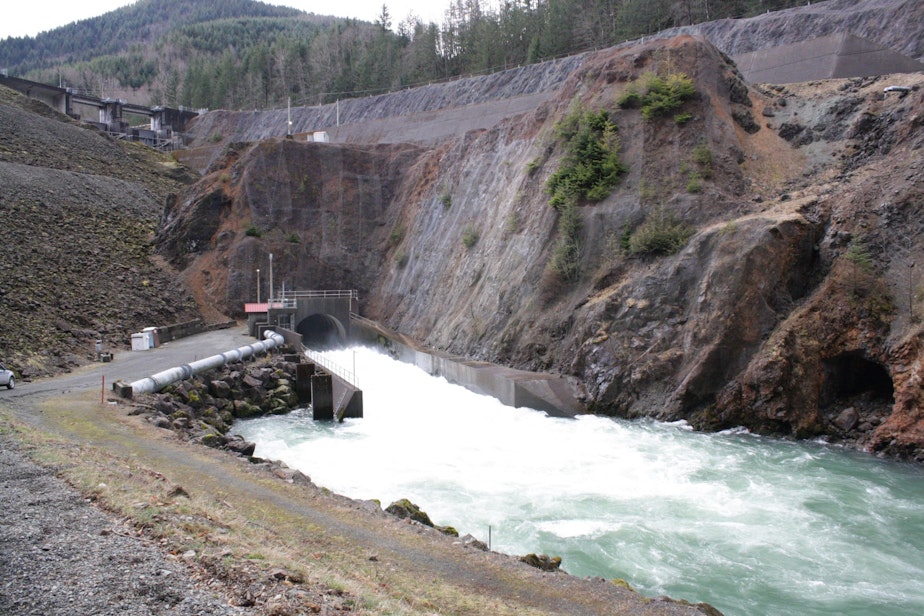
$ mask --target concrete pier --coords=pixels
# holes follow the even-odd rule
[[[312,400],[311,389],[311,378],[315,371],[315,365],[312,363],[298,363],[296,366],[296,392],[299,402],[303,404],[310,404]]]
[[[334,421],[333,381],[332,376],[322,372],[312,375],[310,380],[313,415],[313,420],[319,420]]]

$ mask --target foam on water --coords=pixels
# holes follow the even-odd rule
[[[235,431],[258,443],[257,456],[281,460],[309,475],[318,484],[354,498],[377,498],[386,504],[405,497],[420,505],[437,524],[448,524],[486,541],[490,525],[493,549],[514,554],[541,552],[563,556],[563,568],[575,575],[626,579],[642,593],[710,602],[726,614],[909,614],[924,614],[924,477],[920,469],[818,444],[783,442],[735,431],[709,435],[691,431],[687,425],[623,421],[590,416],[564,420],[526,409],[513,409],[366,348],[329,353],[341,366],[356,363],[364,398],[365,418],[338,424],[314,423],[306,411],[236,423]]]

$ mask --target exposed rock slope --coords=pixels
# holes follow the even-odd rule
[[[278,256],[277,277],[296,287],[359,287],[365,314],[436,348],[521,367],[578,375],[595,412],[682,419],[712,430],[742,424],[757,431],[803,437],[825,434],[902,456],[919,457],[923,443],[917,436],[919,339],[917,281],[911,263],[918,257],[921,236],[914,221],[922,186],[920,162],[923,75],[902,77],[914,90],[904,98],[882,93],[889,80],[879,78],[757,89],[747,85],[727,58],[701,38],[682,37],[588,54],[535,110],[422,147],[390,145],[350,146],[277,140],[233,147],[177,209],[159,241],[175,263],[207,278],[212,298],[232,312],[253,295],[255,271],[271,252]],[[619,187],[601,203],[580,207],[580,280],[563,284],[550,282],[549,264],[558,236],[558,216],[543,187],[563,156],[553,127],[574,105],[611,111],[627,170]],[[680,73],[691,76],[698,95],[681,109],[690,120],[646,119],[636,110],[619,110],[618,100],[647,73]],[[696,231],[682,251],[670,257],[631,257],[620,249],[622,239],[656,216],[675,218]],[[847,255],[853,237],[864,251],[861,265]],[[705,148],[707,163],[696,161]]]

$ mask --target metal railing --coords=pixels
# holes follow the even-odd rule
[[[353,386],[359,387],[357,377],[355,371],[347,369],[334,362],[317,352],[310,349],[302,344],[302,350],[303,354],[314,362],[322,367],[327,371],[335,375]]]
[[[333,298],[348,297],[355,300],[359,299],[357,290],[309,290],[305,291],[286,291],[279,297],[269,301],[280,301],[288,299],[307,298]]]
[[[285,297],[281,298],[272,299],[267,302],[267,309],[291,309],[297,307],[297,300],[294,298],[289,298]]]

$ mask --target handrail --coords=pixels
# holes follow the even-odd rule
[[[330,298],[349,297],[358,301],[358,290],[318,290],[296,291],[284,291],[281,296],[269,301],[280,301],[291,298]]]
[[[301,345],[302,351],[304,355],[325,369],[353,386],[358,387],[358,381],[355,373],[331,361],[315,351],[310,349],[304,345]]]

